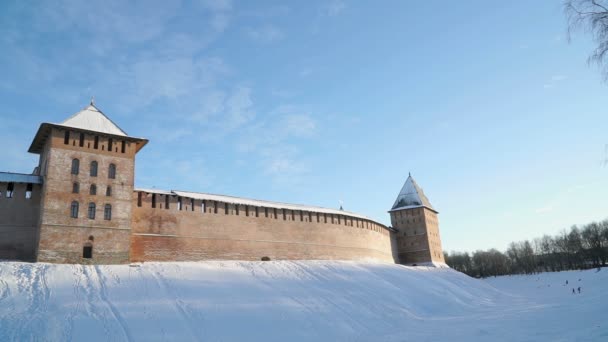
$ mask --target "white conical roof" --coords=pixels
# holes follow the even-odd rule
[[[391,210],[395,210],[408,208],[415,207],[419,207],[423,206],[435,211],[428,199],[424,194],[423,190],[419,187],[412,177],[413,176],[409,175],[398,196]]]
[[[79,112],[75,114],[60,124],[60,125],[92,131],[116,135],[123,136],[127,136],[126,132],[125,132],[113,122],[91,103],[91,104]]]

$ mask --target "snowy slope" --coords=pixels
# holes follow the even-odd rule
[[[473,279],[449,269],[415,268],[385,264],[344,262],[224,262],[146,263],[139,267],[63,265],[0,262],[0,341],[29,341],[33,340],[74,341],[252,341],[489,341],[608,341],[608,326],[605,321],[608,310],[608,269],[598,273],[592,271],[495,278],[486,281]],[[566,280],[583,284],[583,294],[572,295],[562,283]]]

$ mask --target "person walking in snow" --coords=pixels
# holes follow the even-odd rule
[[[579,295],[581,292],[581,288],[579,285],[578,290]]]
[[[568,284],[568,280],[566,280],[566,286]]]
[[[572,288],[572,294],[576,294],[575,290],[576,289]]]

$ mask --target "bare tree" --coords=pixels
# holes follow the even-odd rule
[[[602,70],[602,74],[605,81],[608,81],[608,68],[605,64],[608,54],[608,0],[565,0],[564,5],[564,11],[568,20],[568,38],[570,41],[572,32],[581,30],[590,34],[597,45],[595,49],[588,58],[588,63],[598,65]]]

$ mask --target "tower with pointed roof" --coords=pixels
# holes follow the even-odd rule
[[[398,195],[389,213],[391,218],[392,227],[396,230],[395,235],[395,240],[399,263],[408,265],[439,264],[445,263],[441,243],[437,213],[438,213],[410,174]]]
[[[131,137],[110,119],[92,103],[60,124],[42,123],[28,151],[40,155],[39,164],[35,171],[42,180],[42,187],[39,223],[39,232],[36,255],[37,261],[69,263],[126,263],[129,259],[132,196],[134,184],[134,166],[136,153],[147,143],[146,139]]]

